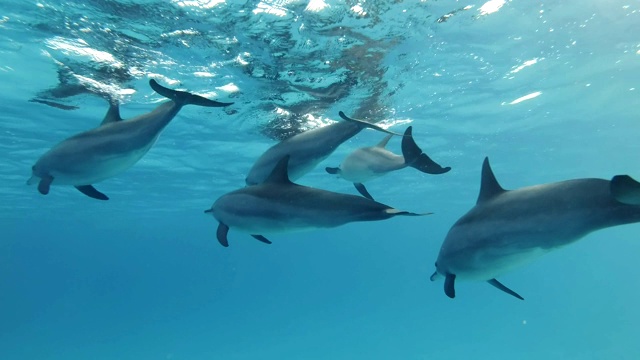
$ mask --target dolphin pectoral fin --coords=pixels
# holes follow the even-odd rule
[[[46,176],[41,178],[41,179],[38,185],[38,190],[42,195],[46,195],[49,193],[50,187],[51,184],[54,178],[52,176],[48,175]]]
[[[493,286],[504,292],[513,296],[521,300],[524,300],[524,298],[512,290],[508,288],[494,278],[495,279],[488,280],[487,282]]]
[[[225,224],[221,222],[219,222],[216,235],[219,242],[222,246],[227,247],[229,246],[227,238],[228,230],[229,232],[229,227]]]
[[[446,276],[444,286],[444,291],[446,295],[450,298],[455,298],[455,283],[456,275],[447,273]]]
[[[369,199],[374,200],[366,188],[364,184],[360,183],[353,183],[355,188],[357,189],[360,194]]]
[[[449,167],[443,167],[434,161],[426,154],[423,151],[415,142],[412,136],[412,126],[409,126],[405,131],[401,145],[402,152],[406,165],[414,168],[422,172],[435,175],[440,174],[444,174],[452,169]]]
[[[221,102],[210,100],[206,98],[183,91],[178,91],[170,89],[160,85],[154,79],[150,79],[149,83],[152,89],[157,93],[172,100],[177,104],[181,106],[188,105],[194,105],[208,107],[223,107],[228,106],[234,103],[229,103]]]
[[[338,167],[326,167],[325,169],[327,173],[332,174],[339,174],[340,172],[340,168]]]
[[[95,199],[102,200],[108,200],[109,198],[104,194],[100,192],[91,185],[81,185],[79,186],[75,186],[79,191],[88,196]]]
[[[625,204],[632,205],[640,205],[640,183],[635,180],[627,175],[618,175],[613,177],[610,183],[610,190],[613,197],[618,201]]]
[[[389,134],[399,136],[403,136],[402,134],[390,131],[383,128],[377,125],[368,122],[363,120],[355,119],[348,117],[344,112],[340,111],[339,110],[339,115],[343,120],[359,124],[362,126]]]
[[[430,281],[436,281],[440,276],[438,272],[436,270],[430,277]]]
[[[115,101],[110,102],[110,105],[108,110],[101,124],[100,123],[101,126],[107,124],[115,122],[118,122],[123,120],[120,115],[119,105],[117,101],[113,100]]]
[[[253,234],[251,236],[259,241],[260,241],[267,244],[272,244],[272,242],[265,237],[261,235],[257,235]]]

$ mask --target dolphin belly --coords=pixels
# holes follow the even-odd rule
[[[51,185],[77,185],[94,184],[116,175],[128,169],[140,160],[149,150],[154,141],[140,148],[125,152],[93,151],[90,149],[73,148],[74,154],[65,154],[64,151],[58,152],[54,151],[48,156],[43,157],[42,165],[47,169],[47,173],[55,178]],[[36,167],[40,165],[36,163]]]
[[[275,202],[271,199],[258,197],[247,194],[232,194],[223,195],[212,207],[212,214],[218,220],[231,228],[235,228],[250,233],[275,233],[308,230],[338,226],[350,221],[339,216],[335,211],[330,213],[320,209],[298,206],[294,203]]]
[[[403,157],[391,153],[383,149],[373,148],[362,148],[352,153],[346,158],[340,166],[340,176],[349,181],[356,183],[363,183],[372,179],[377,178],[391,171],[398,170],[406,167]]]

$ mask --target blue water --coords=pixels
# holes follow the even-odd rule
[[[390,1],[179,1],[129,0],[47,1],[0,0],[0,213],[0,359],[640,359],[638,335],[640,287],[638,224],[602,230],[499,278],[527,299],[521,302],[481,282],[458,282],[456,300],[444,296],[441,282],[429,282],[441,243],[451,225],[476,202],[482,158],[489,156],[499,182],[507,189],[574,178],[628,174],[640,179],[638,135],[640,131],[640,1],[628,1]],[[270,247],[231,229],[229,249],[221,247],[215,239],[216,221],[202,213],[218,196],[241,187],[254,160],[278,139],[334,121],[339,111],[377,121],[397,132],[412,124],[416,141],[436,160],[454,170],[434,177],[407,168],[370,182],[367,189],[380,201],[398,208],[435,215],[347,225],[333,229],[270,236]],[[125,119],[152,110],[162,99],[147,86],[150,77],[168,86],[236,103],[226,110],[184,107],[148,154],[127,172],[95,185],[112,199],[98,202],[69,187],[54,187],[47,197],[25,183],[37,158],[57,142],[99,124],[107,108],[104,96],[120,99]],[[341,146],[330,158],[298,182],[333,191],[355,194],[351,184],[324,173],[323,166],[336,166],[352,149],[377,143],[383,136],[368,129]],[[55,93],[66,85],[92,90],[93,94]],[[388,149],[399,152],[399,142],[392,139]]]

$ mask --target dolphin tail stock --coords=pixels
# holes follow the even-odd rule
[[[397,209],[393,208],[389,208],[385,210],[385,213],[393,217],[394,216],[425,216],[434,214],[432,212],[420,213],[415,213],[407,211]]]
[[[188,92],[183,91],[179,91],[167,88],[161,85],[156,81],[157,80],[152,79],[149,82],[152,89],[157,93],[163,96],[172,100],[176,103],[182,106],[187,105],[194,105],[208,107],[223,107],[228,106],[234,103],[221,102],[210,100],[198,95],[195,95]]]
[[[430,174],[444,174],[452,169],[449,167],[443,167],[434,161],[426,154],[422,150],[415,142],[412,135],[412,126],[409,126],[405,131],[402,141],[401,147],[403,156],[405,160],[405,164],[422,172]]]
[[[340,111],[339,110],[339,115],[343,120],[361,125],[361,126],[389,134],[399,136],[403,136],[403,134],[398,133],[387,130],[377,125],[371,123],[364,120],[361,120],[348,117],[344,112]]]
[[[627,175],[618,175],[614,176],[610,182],[610,189],[611,193],[615,200],[625,204],[632,205],[640,205],[640,183]]]

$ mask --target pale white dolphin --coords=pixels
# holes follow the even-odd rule
[[[376,146],[360,148],[349,154],[338,167],[326,167],[325,170],[331,174],[335,174],[344,179],[352,182],[357,190],[364,196],[372,200],[373,198],[365,187],[364,182],[384,175],[390,172],[402,169],[408,167],[412,167],[422,172],[430,174],[444,174],[452,169],[449,167],[443,167],[435,162],[426,154],[422,150],[415,142],[412,135],[412,128],[410,125],[405,131],[402,141],[401,149],[403,155],[397,155],[385,148],[392,135],[388,135],[379,143]]]
[[[339,115],[344,121],[307,131],[293,136],[274,145],[259,157],[250,170],[246,178],[246,185],[253,185],[262,183],[269,175],[277,163],[286,155],[290,155],[289,166],[289,176],[291,180],[295,181],[311,170],[319,163],[325,159],[341,144],[356,135],[365,128],[370,128],[390,134],[402,136],[402,134],[388,131],[374,124],[348,117],[340,110]]]
[[[503,189],[496,180],[487,157],[483,162],[480,193],[475,206],[452,226],[443,243],[436,264],[436,271],[431,277],[432,282],[440,276],[445,276],[444,293],[451,298],[455,297],[454,283],[456,279],[486,281],[501,290],[520,299],[524,298],[497,281],[496,277],[551,251],[572,243],[596,230],[640,221],[640,184],[627,175],[617,175],[610,180],[589,178],[571,180],[527,187],[508,191]]]
[[[38,183],[38,189],[41,194],[47,195],[51,185],[72,185],[87,196],[101,200],[108,200],[107,196],[94,188],[93,184],[114,176],[126,170],[142,158],[150,149],[164,129],[184,105],[190,104],[208,107],[223,107],[233,104],[214,101],[186,92],[176,91],[163,87],[153,79],[149,82],[153,91],[172,100],[160,104],[155,110],[126,121],[121,120],[118,103],[112,104],[99,127],[81,133],[64,140],[42,155],[32,168],[32,176],[27,183],[31,184]]]
[[[246,232],[256,239],[265,243],[271,243],[264,234],[323,228],[331,228],[358,221],[373,221],[382,220],[401,215],[410,216],[428,215],[428,213],[418,214],[400,210],[359,196],[337,193],[299,185],[292,183],[288,176],[288,166],[289,156],[285,155],[278,163],[264,182],[257,185],[250,185],[222,196],[215,201],[211,208],[204,211],[211,214],[218,222],[217,238],[221,245],[228,247],[227,232],[232,228]]]

